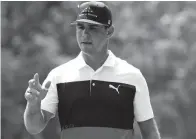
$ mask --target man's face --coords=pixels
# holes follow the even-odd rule
[[[87,54],[94,54],[98,52],[102,52],[103,50],[108,48],[103,46],[106,46],[108,36],[107,35],[107,28],[105,26],[92,24],[81,22],[76,24],[76,31],[77,41],[79,46],[81,50],[82,51]]]

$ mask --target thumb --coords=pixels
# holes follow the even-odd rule
[[[44,89],[42,89],[46,92],[47,92],[51,84],[51,81],[48,81],[45,85]]]

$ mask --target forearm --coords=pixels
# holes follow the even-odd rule
[[[156,122],[153,117],[152,119],[142,122],[139,123],[140,128],[142,136],[142,139],[161,139],[157,124],[156,123]]]
[[[150,133],[149,131],[148,133],[143,135],[143,139],[161,139],[159,131],[157,126],[155,120],[153,120],[154,124],[154,125],[151,131],[150,129]]]
[[[154,132],[148,135],[142,137],[142,139],[161,139],[159,132],[157,131],[158,132]]]
[[[33,105],[33,106],[27,103],[27,104],[24,114],[24,123],[28,132],[32,134],[37,134],[41,132],[44,128],[46,126],[46,122],[45,121],[42,113],[40,107],[41,104],[35,105]]]

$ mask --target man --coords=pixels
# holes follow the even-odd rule
[[[74,59],[52,70],[41,87],[38,74],[35,74],[33,79],[29,80],[29,86],[26,91],[25,96],[27,103],[26,109],[24,115],[24,120],[27,130],[32,134],[40,133],[45,127],[50,119],[54,117],[57,110],[61,127],[61,139],[129,139],[133,138],[133,123],[135,118],[138,123],[144,139],[160,139],[159,133],[155,122],[152,108],[150,102],[148,88],[145,80],[139,69],[136,68],[117,57],[108,49],[109,40],[114,31],[111,12],[105,4],[101,2],[85,2],[79,6],[80,12],[76,21],[71,24],[76,25],[76,31],[77,41],[81,51],[79,55]]]

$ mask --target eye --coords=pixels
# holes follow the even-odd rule
[[[98,28],[94,26],[90,26],[89,28],[90,30],[94,30]]]
[[[84,30],[84,26],[78,25],[77,28],[80,29]]]

